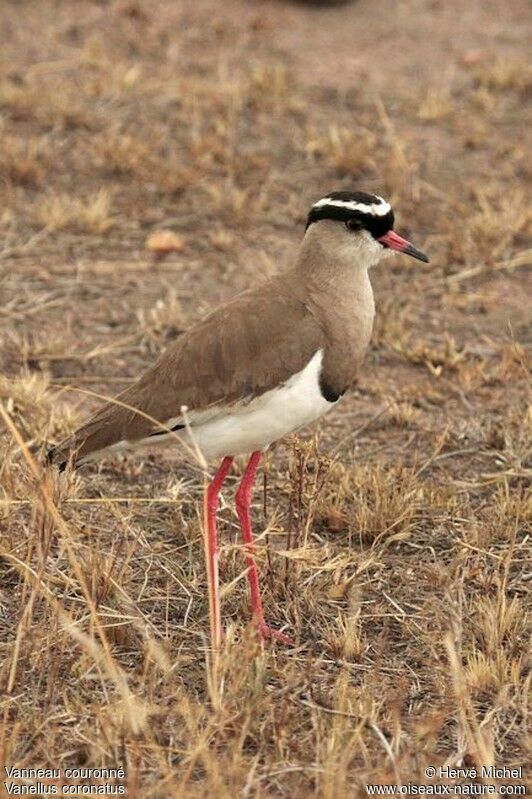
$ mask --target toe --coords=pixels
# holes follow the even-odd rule
[[[289,636],[284,633],[273,628],[263,622],[259,626],[259,634],[262,640],[269,640],[274,639],[286,646],[294,647],[295,643],[294,640]]]

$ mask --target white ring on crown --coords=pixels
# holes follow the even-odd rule
[[[390,204],[377,195],[375,195],[380,201],[380,203],[367,204],[355,201],[347,201],[325,197],[316,202],[312,207],[317,208],[329,205],[349,209],[347,210],[358,211],[376,216],[386,216],[391,210]]]

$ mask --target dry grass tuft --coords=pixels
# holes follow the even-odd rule
[[[458,229],[454,226],[454,234],[449,235],[449,253],[451,261],[464,264],[481,263],[489,266],[504,258],[509,258],[511,245],[518,239],[530,232],[532,217],[523,191],[519,189],[509,189],[502,194],[495,184],[490,188],[477,189],[468,204],[461,203],[456,209],[456,214],[464,216],[465,223]],[[450,231],[452,223],[450,219],[447,226]]]
[[[2,146],[0,154],[0,172],[11,184],[28,187],[34,187],[41,186],[48,172],[50,159],[45,142],[42,138],[34,137],[22,141],[16,137],[8,135],[2,137]]]
[[[165,340],[167,341],[175,337],[185,330],[187,326],[184,317],[183,307],[177,293],[170,288],[167,292],[164,298],[158,299],[153,307],[146,310],[140,309],[137,314],[139,323],[144,335],[153,340],[160,342]]]
[[[58,400],[50,390],[50,379],[40,373],[24,373],[13,379],[0,374],[0,401],[5,409],[24,436],[29,439],[41,440],[49,436],[59,436],[64,435],[72,429],[76,420],[74,411],[70,404]]]
[[[523,93],[530,89],[532,85],[532,67],[526,59],[519,57],[497,56],[493,62],[481,65],[475,72],[477,82],[481,87],[498,92],[505,92],[512,90]]]
[[[100,235],[108,231],[117,223],[111,213],[112,203],[112,195],[106,189],[100,189],[83,199],[67,194],[53,194],[45,195],[35,210],[35,216],[38,222],[50,232],[55,233],[63,231]]]
[[[450,115],[453,110],[453,103],[448,93],[440,89],[430,87],[427,91],[420,103],[418,110],[418,115],[421,120],[426,121],[434,121],[442,119]]]
[[[14,120],[20,122],[31,122],[50,130],[57,126],[63,129],[85,128],[90,130],[94,127],[95,121],[90,109],[89,98],[83,95],[77,87],[60,80],[53,79],[49,81],[4,81],[0,89],[0,107],[7,111]]]
[[[341,176],[355,176],[375,167],[375,158],[377,142],[376,136],[371,131],[345,129],[333,124],[325,135],[312,137],[307,144],[307,151],[310,155],[324,158],[329,165]]]
[[[290,70],[283,65],[257,64],[251,66],[248,76],[248,84],[242,88],[242,96],[252,107],[265,111],[280,110],[285,111],[297,108],[292,99],[293,82]]]

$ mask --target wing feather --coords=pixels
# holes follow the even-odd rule
[[[156,363],[141,376],[138,381],[102,407],[70,437],[50,452],[50,459],[56,462],[64,462],[73,450],[81,460],[121,442],[139,442],[169,423],[178,424],[182,406],[187,406],[193,426],[194,416],[220,405],[238,403],[257,396],[282,383],[301,370],[323,343],[323,334],[319,322],[294,291],[290,291],[282,277],[278,276],[260,287],[246,291],[219,307],[204,320],[187,331],[163,353]]]

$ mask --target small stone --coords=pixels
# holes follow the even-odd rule
[[[160,230],[152,233],[146,240],[146,247],[159,256],[172,252],[183,252],[186,245],[184,238],[172,231],[166,230]]]

